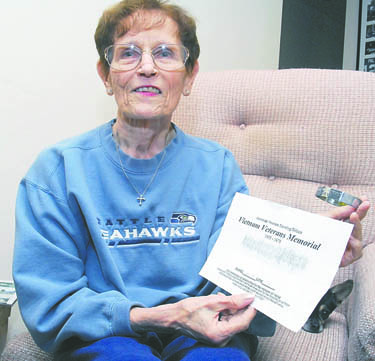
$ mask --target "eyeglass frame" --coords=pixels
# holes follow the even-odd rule
[[[126,71],[130,71],[135,69],[138,67],[142,60],[143,56],[144,53],[148,53],[151,57],[153,61],[154,66],[155,66],[159,69],[165,71],[176,71],[180,70],[186,66],[186,63],[189,58],[190,54],[188,48],[181,44],[162,43],[156,46],[149,51],[143,50],[133,43],[120,43],[118,44],[112,44],[105,48],[104,51],[104,57],[109,67],[117,71],[125,72]],[[136,48],[140,50],[140,55],[139,60],[134,67],[124,70],[118,69],[112,66],[110,60],[109,62],[108,53],[110,48],[113,48],[117,46],[122,46],[127,45],[131,45]],[[163,45],[172,45],[177,46],[183,49],[185,53],[185,56],[181,68],[171,69],[164,69],[157,64],[154,57],[152,51]]]

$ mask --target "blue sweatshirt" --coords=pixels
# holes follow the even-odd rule
[[[111,336],[137,336],[130,326],[129,313],[132,306],[150,307],[178,301],[186,297],[207,295],[215,291],[215,286],[198,274],[215,242],[235,193],[248,191],[238,166],[230,152],[216,143],[186,135],[176,126],[176,136],[167,147],[162,164],[145,195],[146,200],[140,207],[137,199],[138,195],[122,171],[119,156],[131,181],[141,193],[147,185],[163,156],[163,152],[148,160],[135,159],[117,151],[112,136],[112,121],[82,135],[64,141],[42,152],[21,182],[16,203],[16,235],[13,271],[21,313],[26,325],[37,343],[46,351],[56,351],[68,338],[77,337],[84,341],[91,341]],[[259,312],[249,331],[262,336],[273,335],[275,323]]]

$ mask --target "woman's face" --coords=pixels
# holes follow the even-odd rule
[[[141,62],[135,69],[128,71],[117,71],[111,68],[107,77],[103,78],[104,74],[100,74],[106,86],[112,88],[118,107],[118,115],[120,119],[163,119],[170,120],[173,112],[178,104],[181,94],[187,90],[189,93],[198,69],[197,63],[192,73],[188,74],[185,69],[174,71],[168,71],[162,70],[156,67],[150,54],[151,50],[162,43],[167,44],[181,44],[178,34],[178,28],[176,23],[169,17],[165,17],[164,21],[157,23],[151,27],[145,28],[136,23],[122,36],[115,40],[115,44],[132,43],[144,51]],[[153,12],[147,12],[145,17],[153,17]]]

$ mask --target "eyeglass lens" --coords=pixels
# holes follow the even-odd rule
[[[135,68],[140,62],[142,58],[143,52],[142,50],[133,44],[115,44],[106,49],[107,61],[112,68],[120,70],[129,70]],[[188,55],[186,48],[180,45],[170,44],[162,44],[152,49],[151,54],[154,61],[155,65],[161,69],[168,70],[175,70],[183,67],[187,59]]]

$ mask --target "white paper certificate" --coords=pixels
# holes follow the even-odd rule
[[[321,298],[330,287],[338,268],[353,227],[351,224],[239,193],[234,198],[221,232],[215,245],[200,273],[204,277],[225,290],[233,294],[248,293],[256,296],[252,306],[296,333],[304,324]]]

